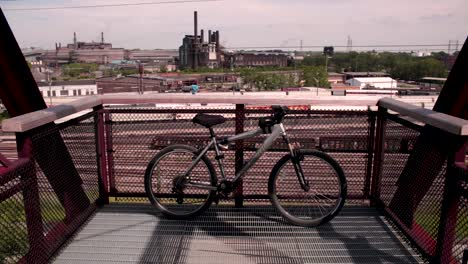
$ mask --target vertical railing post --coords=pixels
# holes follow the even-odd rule
[[[245,108],[245,104],[236,104],[235,117],[235,134],[239,134],[244,132]],[[244,162],[244,145],[243,140],[237,140],[235,146],[235,172],[238,173],[242,169]],[[235,207],[243,207],[243,181],[244,180],[240,179],[237,186],[235,193]]]
[[[381,176],[382,172],[383,162],[385,147],[385,132],[387,120],[387,109],[379,106],[377,114],[377,122],[376,137],[374,150],[374,163],[372,179],[371,194],[371,206],[378,206],[380,202]]]
[[[369,126],[367,142],[367,165],[365,179],[364,187],[363,191],[364,199],[368,199],[370,194],[370,190],[372,171],[373,157],[374,151],[375,129],[376,113],[374,112],[369,108],[368,111],[368,118]]]
[[[465,173],[465,168],[456,167],[456,163],[465,163],[466,144],[462,144],[464,145],[454,154],[449,155],[447,162],[447,172],[445,176],[445,182],[441,208],[440,218],[438,230],[436,249],[434,258],[430,263],[443,264],[453,263],[453,245],[456,235],[456,228],[458,217],[458,212],[460,200],[460,194],[461,196],[459,181],[462,177],[459,177]]]
[[[109,190],[111,195],[112,195],[118,192],[117,191],[115,185],[114,170],[113,143],[112,128],[112,124],[111,115],[109,111],[105,111],[104,114],[105,120],[104,118],[105,126],[105,135],[106,145],[107,153],[106,151],[107,159],[107,167],[109,186]]]
[[[103,113],[103,109],[102,104],[93,108],[93,110],[95,113],[94,117],[95,127],[96,151],[96,159],[98,170],[99,199],[98,199],[97,203],[101,205],[109,203],[108,178],[106,166],[105,135],[104,118]]]
[[[39,189],[32,151],[32,141],[30,137],[21,133],[16,134],[17,141],[18,157],[32,160],[31,161],[30,166],[21,178],[23,185],[23,200],[24,204],[27,230],[27,234],[29,245],[29,251],[26,256],[27,263],[47,263],[47,258],[49,253],[44,240],[43,224],[41,211]]]

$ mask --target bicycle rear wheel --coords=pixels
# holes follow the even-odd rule
[[[191,165],[194,159],[198,156],[197,149],[190,146],[182,145],[173,145],[165,148],[158,153],[150,162],[147,167],[145,174],[145,187],[147,195],[152,204],[160,210],[165,215],[170,218],[181,219],[185,219],[193,217],[200,214],[210,206],[216,194],[215,190],[208,188],[217,186],[217,180],[214,168],[208,158],[204,155],[202,158],[187,177],[183,176]]]
[[[339,213],[344,204],[347,191],[346,180],[343,171],[336,161],[328,155],[320,151],[308,150],[301,150],[298,152],[302,157],[300,161],[304,175],[305,180],[309,183],[310,188],[307,192],[302,188],[295,171],[291,155],[286,155],[276,164],[271,173],[269,180],[269,195],[272,203],[286,220],[296,225],[305,226],[316,226],[328,222]]]

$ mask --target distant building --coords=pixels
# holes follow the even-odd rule
[[[418,83],[421,89],[436,89],[441,90],[444,85],[447,79],[448,78],[430,77],[424,77],[420,79]]]
[[[155,92],[178,91],[182,91],[183,87],[192,85],[193,84],[197,84],[197,79],[190,76],[180,76],[176,75],[167,77],[166,76],[152,75],[143,76],[141,84],[144,92]],[[105,77],[97,79],[96,80],[98,94],[118,93],[139,92],[139,75],[130,75],[130,76],[120,77]]]
[[[411,54],[412,56],[417,57],[425,57],[430,56],[433,54],[429,51],[412,51]]]
[[[343,73],[345,76],[345,80],[347,80],[358,77],[387,77],[391,76],[387,73],[381,72],[345,72]]]
[[[389,77],[359,77],[355,78],[349,79],[345,82],[351,86],[356,86],[360,87],[361,91],[363,89],[393,89],[397,88],[397,81]]]
[[[182,68],[190,68],[194,69],[201,67],[218,68],[221,64],[221,55],[219,30],[212,33],[209,29],[207,41],[205,41],[204,30],[202,29],[199,36],[198,31],[197,13],[195,10],[194,15],[194,35],[186,35],[183,39],[182,44],[179,49],[179,66]]]
[[[276,52],[234,52],[230,53],[224,53],[224,64],[226,68],[249,67],[262,67],[266,66],[277,67],[284,67],[288,66],[288,55],[284,53]]]
[[[97,88],[95,80],[75,80],[73,81],[52,81],[49,86],[49,82],[37,82],[40,91],[43,97],[59,97],[74,96],[97,95]]]
[[[345,75],[340,73],[330,72],[328,72],[328,83],[329,81],[330,85],[337,84],[344,84],[345,82]]]
[[[142,63],[150,63],[169,64],[173,64],[178,56],[179,55],[178,50],[157,50],[159,49],[153,50],[146,50],[135,49],[131,50],[125,50],[125,59],[132,61],[139,61]]]
[[[111,43],[105,43],[103,33],[101,33],[101,42],[81,42],[77,41],[76,33],[74,33],[73,43],[69,44],[65,47],[61,47],[61,43],[55,44],[55,50],[46,50],[42,56],[44,62],[49,65],[58,65],[76,62],[88,63],[107,64],[114,60],[123,60],[125,56],[125,50],[122,48],[113,48]]]

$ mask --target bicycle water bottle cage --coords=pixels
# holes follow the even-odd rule
[[[272,132],[271,128],[275,125],[276,121],[273,117],[261,117],[259,120],[259,126],[262,130],[264,134],[269,134]]]

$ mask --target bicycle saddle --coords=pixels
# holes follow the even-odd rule
[[[198,113],[192,120],[193,122],[201,125],[207,128],[209,128],[216,125],[224,123],[227,120],[221,115],[211,115],[200,113]]]

